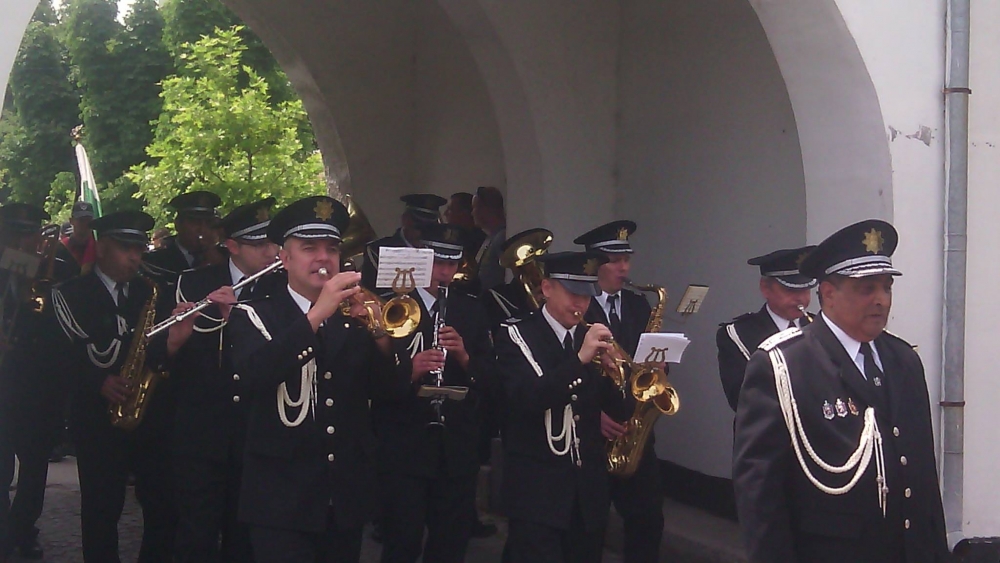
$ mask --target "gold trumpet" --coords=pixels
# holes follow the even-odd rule
[[[355,303],[362,305],[368,314],[365,320],[367,327],[372,333],[377,335],[384,332],[393,338],[403,338],[410,335],[416,331],[421,320],[422,315],[420,307],[413,298],[405,294],[399,294],[387,301],[381,298],[366,288],[361,287],[360,291],[349,299],[341,302],[340,307],[341,313],[345,316],[350,316],[351,305]],[[318,274],[328,278],[329,274],[326,268],[320,268]],[[381,314],[376,314],[376,305],[381,309]]]
[[[591,362],[600,366],[603,374],[608,377],[624,392],[626,386],[627,378],[625,370],[625,366],[632,363],[631,357],[612,336],[603,340],[612,346],[611,360],[613,361],[613,367],[605,364],[603,361],[603,353],[599,352]],[[590,329],[593,325],[583,320],[583,313],[577,311],[573,314],[578,319],[578,324]]]

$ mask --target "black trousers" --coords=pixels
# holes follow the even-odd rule
[[[239,448],[231,447],[224,458],[210,459],[206,457],[184,456],[175,456],[174,465],[178,514],[175,561],[179,563],[241,563],[253,561],[249,527],[237,521],[237,514],[242,466],[242,453]]]
[[[256,563],[358,563],[360,559],[362,536],[362,529],[340,530],[336,528],[332,508],[327,516],[327,529],[320,533],[314,533],[254,526],[249,529]]]
[[[476,474],[472,473],[459,477],[448,477],[443,469],[440,475],[433,478],[395,473],[382,473],[381,480],[386,484],[382,524],[384,539],[381,563],[415,563],[423,554],[423,561],[430,563],[460,563],[464,561],[473,523],[470,515],[475,513]],[[424,541],[425,527],[427,531],[426,545]]]
[[[647,444],[643,456],[635,473],[627,479],[610,476],[610,496],[617,512],[621,515],[624,523],[624,540],[623,559],[624,563],[656,563],[659,559],[659,550],[663,532],[664,519],[663,514],[663,492],[660,474],[656,456],[651,444]]]
[[[0,485],[5,492],[0,499],[0,554],[9,552],[17,545],[34,539],[38,532],[35,525],[42,511],[47,477],[48,459],[53,443],[52,435],[46,432],[40,433],[29,425],[30,420],[1,421],[0,433]],[[13,481],[16,455],[19,465],[17,470],[18,482],[12,502],[7,492]]]
[[[118,524],[124,504],[128,475],[135,475],[135,493],[142,510],[144,526],[138,563],[170,562],[172,558],[176,519],[170,463],[169,440],[165,437],[139,439],[124,432],[109,428],[97,428],[90,432],[88,427],[78,427],[76,431],[78,469],[81,489],[81,513],[83,556],[86,563],[120,563],[118,548]]]
[[[574,508],[570,528],[566,530],[520,519],[510,518],[508,537],[504,550],[504,563],[601,563],[605,530],[587,532],[578,503]]]

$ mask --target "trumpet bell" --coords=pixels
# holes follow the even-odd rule
[[[408,336],[416,331],[422,316],[421,310],[417,302],[411,297],[407,295],[400,295],[388,300],[383,309],[383,329],[393,338],[402,338]]]

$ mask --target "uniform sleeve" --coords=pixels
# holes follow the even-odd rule
[[[409,370],[404,373],[399,369],[402,359],[395,350],[389,354],[384,354],[378,346],[371,334],[364,328],[366,332],[363,336],[365,345],[367,349],[369,382],[369,399],[389,400],[404,394],[411,388],[410,383]]]
[[[767,354],[759,349],[751,358],[746,371],[746,379],[740,391],[734,434],[733,482],[741,531],[747,548],[748,560],[752,563],[792,563],[796,561],[793,547],[786,486],[794,460],[789,437],[778,401],[771,364]]]
[[[736,411],[741,387],[743,383],[744,373],[748,363],[742,353],[728,335],[725,325],[718,330],[716,337],[718,356],[719,373],[722,386],[727,399],[733,411]]]
[[[472,320],[469,324],[469,334],[462,334],[463,341],[470,358],[468,366],[469,381],[470,387],[486,391],[494,387],[496,376],[496,363],[492,337],[485,309],[479,301],[473,301],[468,304],[468,309],[462,312]]]
[[[301,362],[301,353],[311,347],[315,349],[318,345],[318,339],[305,315],[301,315],[292,323],[282,326],[264,326],[264,332],[256,326],[247,311],[237,308],[232,311],[229,322],[225,330],[230,331],[226,340],[232,344],[234,368],[255,387],[262,389],[269,389],[283,382],[289,373],[299,374]]]
[[[530,348],[524,340],[514,341],[522,338],[515,325],[499,331],[496,343],[497,364],[498,370],[502,375],[504,394],[508,405],[517,409],[540,413],[550,409],[558,409],[568,404],[573,393],[569,388],[570,383],[578,379],[583,379],[584,384],[593,384],[594,375],[582,365],[576,356],[569,356],[556,366],[543,370],[531,355]]]

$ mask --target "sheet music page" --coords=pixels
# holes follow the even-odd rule
[[[394,284],[398,287],[406,287],[410,290],[418,288],[428,288],[431,284],[431,275],[434,258],[434,253],[432,249],[425,248],[395,247],[381,247],[379,253],[379,262],[376,281],[376,288],[393,288]]]
[[[691,341],[682,333],[643,333],[640,338],[634,358],[635,362],[661,362],[680,363],[684,352]]]

